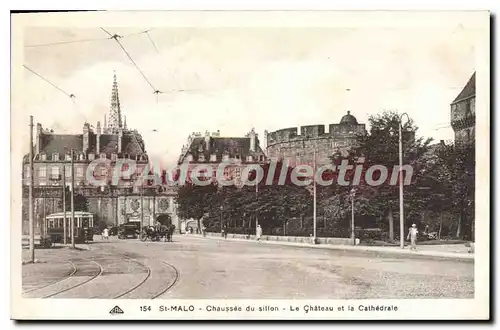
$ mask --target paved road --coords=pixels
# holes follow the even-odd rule
[[[119,240],[113,237],[109,242],[103,242],[99,239],[90,246],[90,251],[74,251],[66,249],[37,250],[41,264],[23,265],[23,288],[26,297],[75,298],[233,298],[342,299],[383,298],[472,298],[474,294],[474,262],[469,260],[464,261],[388,255],[366,252],[325,250],[234,241],[225,241],[177,235],[172,243],[160,242],[142,242],[135,240]],[[41,278],[42,271],[36,271],[36,267],[54,270]]]

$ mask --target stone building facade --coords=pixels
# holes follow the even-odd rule
[[[178,165],[188,162],[188,170],[187,177],[190,178],[192,169],[201,165],[205,166],[212,171],[211,176],[215,177],[219,165],[224,162],[228,162],[224,169],[224,177],[230,180],[234,180],[237,185],[242,182],[242,171],[245,166],[251,164],[266,164],[267,158],[260,145],[257,132],[253,129],[243,137],[220,137],[220,131],[211,134],[207,131],[203,136],[201,133],[192,133],[188,138],[187,144],[183,146],[181,154],[178,161]]]
[[[455,134],[455,143],[474,143],[475,139],[475,72],[469,80],[463,89],[451,104],[451,125]]]
[[[365,124],[359,124],[354,116],[349,111],[343,116],[338,124],[330,124],[327,132],[324,125],[315,125],[301,126],[300,131],[295,127],[282,129],[272,132],[266,132],[267,146],[267,155],[269,159],[278,160],[288,160],[291,166],[302,165],[313,165],[314,161],[314,150],[316,150],[316,161],[318,166],[330,163],[332,154],[336,152],[345,153],[348,149],[353,147],[356,143],[358,134],[367,134]]]
[[[141,175],[148,164],[149,160],[141,134],[136,130],[128,129],[125,116],[122,122],[117,80],[115,74],[111,97],[111,106],[108,124],[105,116],[103,127],[98,120],[95,128],[88,123],[84,124],[81,134],[60,134],[44,129],[41,124],[37,124],[34,145],[33,177],[35,222],[38,233],[43,225],[43,219],[49,214],[63,211],[62,199],[64,185],[71,188],[71,150],[73,150],[74,176],[74,196],[84,196],[88,206],[88,212],[93,213],[98,224],[112,226],[127,222],[138,222],[142,220],[144,225],[152,224],[160,216],[167,213],[175,225],[177,221],[174,199],[175,191],[168,187],[155,187],[142,180]],[[23,158],[23,234],[28,234],[28,187],[30,182],[29,171],[29,154]],[[135,172],[120,178],[117,182],[113,182],[113,171],[118,163],[125,160],[133,160],[137,166]],[[106,161],[95,167],[91,176],[87,176],[87,168],[96,160]],[[92,179],[103,180],[104,184],[96,185]],[[66,200],[68,206],[70,201]]]

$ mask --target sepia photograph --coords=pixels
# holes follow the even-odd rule
[[[424,12],[230,12],[129,12],[12,13],[11,202],[11,318],[21,319],[489,319],[490,280],[489,145],[490,120],[489,11]]]

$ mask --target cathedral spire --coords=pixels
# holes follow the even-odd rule
[[[108,127],[111,131],[116,131],[121,128],[122,128],[121,113],[120,103],[118,90],[118,86],[117,82],[116,73],[114,73],[112,89],[111,98],[111,103],[109,120]]]
[[[127,130],[127,126],[126,117],[124,114],[124,122],[123,127],[124,125],[124,130]]]

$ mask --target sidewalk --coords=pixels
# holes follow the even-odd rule
[[[186,235],[186,237],[200,238],[241,242],[245,242],[257,244],[266,244],[287,246],[304,247],[320,249],[355,251],[378,252],[399,255],[427,256],[432,257],[450,258],[474,260],[474,253],[468,253],[468,248],[464,245],[457,244],[449,245],[427,245],[417,246],[417,251],[411,251],[408,246],[402,249],[398,246],[388,246],[384,247],[380,246],[365,246],[359,245],[355,246],[345,245],[321,244],[317,244],[297,243],[281,241],[272,241],[262,240],[259,242],[254,239],[249,239],[225,238],[218,236],[203,236],[199,234]]]

